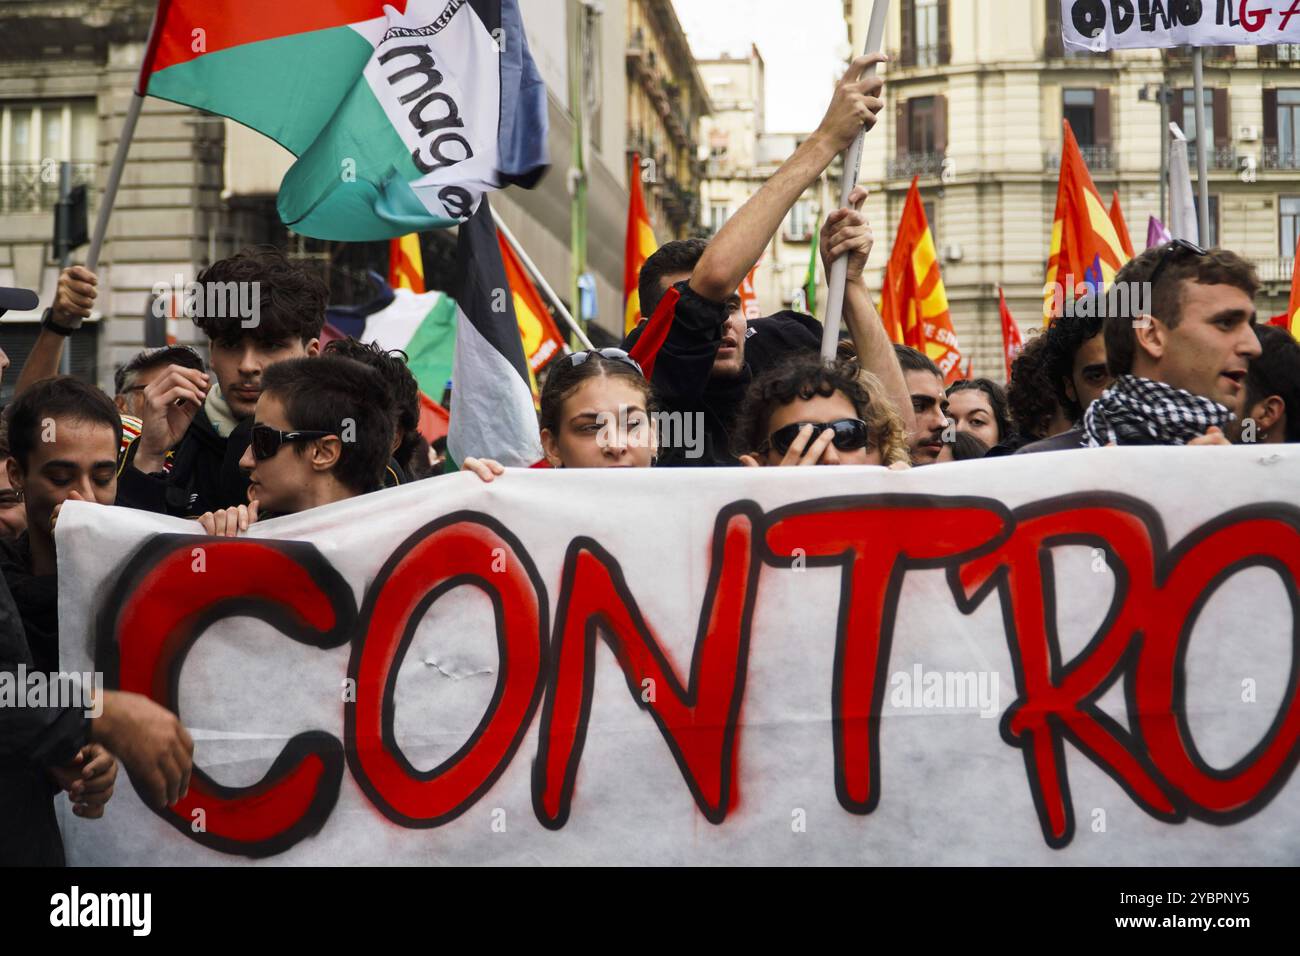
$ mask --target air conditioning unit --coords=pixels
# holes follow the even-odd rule
[[[1237,129],[1237,140],[1243,142],[1256,142],[1259,138],[1259,127],[1255,125],[1240,125]]]
[[[942,252],[945,261],[952,263],[961,262],[963,255],[962,247],[957,243],[949,243],[944,246]]]

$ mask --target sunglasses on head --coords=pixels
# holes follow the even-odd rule
[[[607,360],[620,362],[633,368],[644,377],[644,373],[640,364],[625,351],[617,348],[604,348],[587,350],[573,353],[568,356],[571,365],[575,367],[582,365],[594,355],[598,355]]]
[[[1149,281],[1149,286],[1153,294],[1161,274],[1169,264],[1183,253],[1189,253],[1193,255],[1203,257],[1209,254],[1207,250],[1192,242],[1182,239],[1175,239],[1165,245],[1161,251],[1159,259],[1151,274]]]
[[[285,444],[302,441],[308,441],[331,436],[335,432],[321,431],[282,431],[263,424],[255,424],[251,431],[251,448],[255,461],[264,461],[274,457]]]
[[[811,424],[813,430],[803,452],[825,431],[829,430],[835,433],[831,443],[840,451],[852,451],[866,448],[870,441],[869,429],[866,423],[859,419],[843,419],[830,422],[798,422],[783,427],[772,433],[767,444],[780,455],[785,455],[798,436],[801,429]]]

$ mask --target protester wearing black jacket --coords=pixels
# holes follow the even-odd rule
[[[58,791],[46,769],[69,764],[88,741],[89,721],[82,710],[76,708],[0,706],[0,866],[61,866],[64,862],[63,846],[55,817],[53,799]],[[0,674],[17,675],[20,664],[30,671],[41,667],[31,653],[16,606],[4,581],[0,578]]]
[[[217,262],[198,274],[193,320],[209,341],[211,373],[174,365],[144,388],[141,435],[127,455],[120,480],[118,505],[187,517],[247,503],[247,481],[237,466],[248,444],[247,431],[238,427],[253,416],[264,370],[279,361],[318,355],[329,290],[320,277],[271,246],[249,248]],[[164,467],[168,451],[172,452],[170,470]]]
[[[716,375],[714,367],[724,333],[740,304],[734,299],[720,305],[701,298],[685,281],[676,284],[679,295],[672,327],[655,360],[652,382],[661,411],[700,416],[704,427],[701,447],[660,447],[658,466],[727,466],[740,464],[733,451],[731,432],[744,395],[754,378],[780,362],[782,358],[798,351],[819,351],[821,326],[812,317],[789,311],[747,322],[740,347],[742,363],[738,374]],[[623,344],[625,351],[633,347],[644,329],[644,324],[631,332]]]

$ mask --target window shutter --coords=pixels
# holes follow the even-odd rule
[[[950,22],[949,17],[949,0],[938,0],[937,14],[938,24],[938,42],[939,46],[938,57],[939,63],[945,65],[951,62]]]
[[[934,137],[935,135],[934,152],[938,155],[942,156],[946,154],[948,142],[948,132],[947,128],[948,114],[946,96],[936,94],[935,99]]]
[[[1060,0],[1046,0],[1046,19],[1045,58],[1058,58],[1063,57],[1064,53],[1061,18],[1061,7]]]
[[[1264,114],[1263,119],[1263,125],[1264,145],[1274,147],[1278,146],[1278,95],[1276,89],[1265,89],[1263,93]]]
[[[1095,143],[1099,146],[1108,147],[1112,144],[1111,125],[1110,92],[1106,89],[1098,89],[1094,90],[1095,100],[1094,113]]]
[[[1227,89],[1214,89],[1213,94],[1213,108],[1214,142],[1216,149],[1226,149],[1232,146],[1232,132],[1230,124],[1230,107]]]
[[[1260,62],[1276,62],[1278,58],[1278,49],[1277,45],[1262,45],[1257,47],[1257,57]]]
[[[915,15],[915,5],[914,0],[902,0],[900,7],[901,29],[901,65],[905,67],[914,66],[916,62]]]
[[[896,155],[899,159],[903,159],[909,151],[910,137],[909,123],[910,109],[907,101],[900,101],[896,106],[895,118],[896,132]]]

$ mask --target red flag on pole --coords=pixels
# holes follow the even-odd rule
[[[1044,327],[1059,313],[1066,299],[1073,300],[1084,286],[1103,292],[1110,285],[1119,269],[1129,260],[1116,229],[1093,181],[1068,121],[1063,121],[1063,142],[1056,208],[1051,239],[1044,296]]]
[[[884,275],[880,315],[891,340],[911,346],[936,361],[948,384],[960,378],[962,355],[952,323],[933,238],[924,210],[917,182],[914,178],[904,206],[892,252]]]
[[[625,334],[635,329],[642,319],[638,286],[639,274],[645,261],[657,250],[658,246],[645,204],[641,184],[641,166],[639,154],[634,153],[629,178],[629,189],[630,197],[625,244],[624,298],[625,302]]]
[[[1000,311],[1004,349],[1006,381],[1010,383],[1012,365],[1015,359],[1023,349],[1024,345],[1018,325],[1009,310],[1003,289],[999,285]]]

